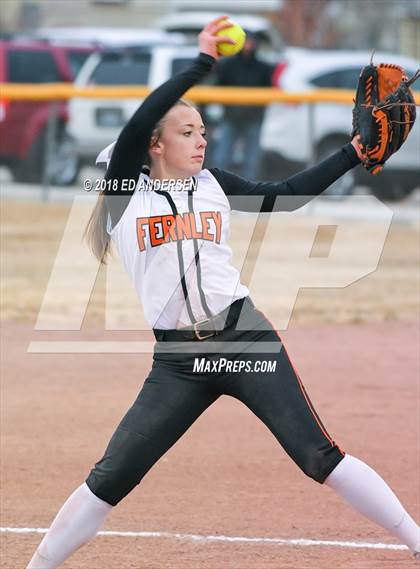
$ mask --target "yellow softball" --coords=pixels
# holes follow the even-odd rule
[[[225,56],[230,56],[234,55],[240,51],[243,47],[246,39],[246,34],[242,27],[236,23],[229,20],[225,20],[219,23],[228,22],[232,24],[231,27],[223,29],[216,34],[219,36],[226,36],[232,38],[235,42],[235,44],[232,44],[224,42],[219,43],[217,47],[219,54]]]

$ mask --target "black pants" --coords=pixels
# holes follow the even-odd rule
[[[152,369],[132,407],[128,411],[114,433],[102,458],[91,471],[86,482],[93,493],[111,505],[115,505],[135,487],[149,470],[207,408],[222,395],[229,395],[241,401],[265,424],[292,459],[309,476],[321,484],[345,455],[330,437],[315,411],[279,337],[263,314],[250,305],[244,306],[246,330],[236,330],[234,326],[226,329],[220,335],[201,341],[188,343],[198,350],[205,344],[216,341],[230,347],[222,353],[185,353],[180,342],[179,348],[168,354],[156,344]],[[267,347],[267,343],[277,349],[273,352],[258,352],[259,346]],[[268,366],[275,367],[275,371],[259,371]],[[239,349],[231,351],[234,344]],[[194,362],[199,369],[194,372]]]

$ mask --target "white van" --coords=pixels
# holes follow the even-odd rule
[[[281,163],[285,172],[292,173],[300,170],[312,161],[317,161],[331,154],[344,143],[349,141],[352,124],[352,104],[315,103],[312,107],[312,117],[307,104],[272,104],[268,106],[261,134],[261,142],[264,152],[263,176],[267,179],[271,179],[271,172],[276,172]],[[333,50],[317,51],[295,48],[287,48],[285,55],[285,59],[274,74],[276,85],[281,89],[291,92],[302,92],[325,88],[332,89],[350,89],[355,91],[361,69],[370,62],[371,52],[363,51],[337,51]],[[349,172],[328,189],[326,193],[347,194],[357,185],[368,186],[374,194],[383,199],[396,200],[408,195],[414,188],[420,186],[420,123],[418,119],[402,148],[390,158],[382,172],[375,177],[359,167]],[[374,63],[386,62],[400,65],[411,77],[418,67],[416,60],[397,54],[376,52],[374,56]],[[420,95],[420,80],[412,85],[412,91]]]
[[[186,66],[198,55],[198,46],[177,46],[159,45],[152,47],[141,47],[119,50],[107,50],[93,54],[86,62],[76,79],[75,84],[80,87],[89,86],[145,85],[153,89]],[[119,133],[141,103],[141,99],[114,99],[72,98],[69,103],[69,115],[68,132],[74,141],[77,153],[82,163],[93,163],[99,151],[118,137]]]

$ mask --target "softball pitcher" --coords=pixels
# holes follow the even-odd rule
[[[202,169],[206,147],[205,128],[197,108],[180,97],[209,72],[218,58],[217,43],[233,41],[216,33],[229,26],[221,17],[208,24],[199,35],[200,53],[188,69],[176,75],[148,96],[124,128],[115,144],[105,150],[105,160],[109,162],[105,178],[111,182],[99,197],[87,227],[86,235],[95,255],[104,262],[112,240],[143,304],[144,311],[156,337],[152,368],[137,398],[116,429],[103,456],[95,465],[85,480],[65,502],[27,567],[31,569],[50,569],[58,567],[78,548],[94,537],[113,508],[138,485],[147,472],[209,406],[224,394],[238,398],[265,424],[299,468],[312,479],[333,489],[358,511],[387,530],[420,558],[420,529],[381,477],[362,461],[344,452],[334,441],[317,414],[279,336],[264,315],[256,309],[231,260],[231,250],[228,245],[230,212],[234,208],[269,212],[279,209],[276,196],[299,196],[318,195],[347,171],[360,163],[360,149],[354,139],[324,161],[280,183],[252,182],[216,168]],[[255,199],[259,206],[252,206],[244,197]],[[260,372],[246,372],[258,365]],[[134,179],[136,188],[127,190]]]

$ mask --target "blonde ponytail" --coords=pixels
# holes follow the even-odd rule
[[[105,196],[104,192],[100,192],[97,201],[89,219],[83,234],[83,236],[94,255],[102,264],[106,264],[106,260],[108,256],[110,248],[110,237],[106,229],[107,224],[108,210],[106,206]]]

